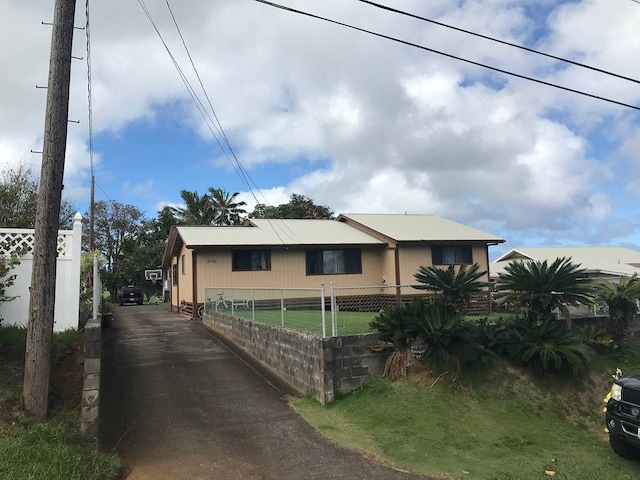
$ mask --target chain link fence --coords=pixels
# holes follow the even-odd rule
[[[308,332],[326,337],[331,336],[357,334],[372,332],[370,322],[384,309],[397,302],[409,302],[412,298],[425,296],[430,294],[411,285],[356,287],[335,287],[333,283],[327,286],[322,283],[319,288],[221,288],[207,287],[204,292],[206,301],[199,308],[198,312],[200,317],[207,311],[211,311]]]

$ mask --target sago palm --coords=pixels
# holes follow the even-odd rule
[[[446,269],[433,266],[420,266],[418,272],[413,276],[421,284],[414,287],[418,289],[429,290],[440,294],[442,302],[445,306],[458,310],[462,309],[464,305],[471,297],[472,293],[479,291],[491,284],[480,279],[486,275],[486,271],[481,271],[478,264],[474,264],[469,267],[463,265],[457,270],[452,264]]]
[[[505,267],[505,273],[501,273],[498,283],[499,292],[497,298],[506,303],[510,303],[523,308],[527,319],[531,322],[545,322],[555,319],[553,312],[556,308],[560,311],[569,326],[571,322],[568,306],[588,305],[592,303],[593,295],[592,283],[586,276],[586,269],[581,268],[579,264],[572,263],[570,258],[563,257],[557,259],[549,265],[547,261],[513,261]]]
[[[630,322],[637,311],[637,306],[636,302],[640,297],[640,279],[636,273],[630,277],[621,277],[618,283],[607,281],[602,281],[595,286],[596,297],[607,305],[609,312],[609,318],[607,329],[614,337],[618,341],[623,340]]]

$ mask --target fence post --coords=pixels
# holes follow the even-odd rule
[[[255,289],[252,289],[251,291],[251,295],[252,313],[252,320],[255,321]]]
[[[337,307],[335,287],[334,283],[330,281],[331,308],[332,328],[332,336],[337,336]]]
[[[102,286],[100,280],[99,274],[98,259],[98,255],[94,254],[93,263],[93,303],[92,318],[98,318],[98,308],[102,291]]]
[[[325,296],[324,283],[323,281],[320,285],[321,299],[321,309],[322,331],[322,337],[326,339],[326,334],[325,303]]]
[[[62,301],[66,302],[67,307],[66,309],[70,315],[75,315],[76,320],[75,325],[69,325],[73,328],[78,328],[78,315],[80,299],[81,272],[82,254],[82,216],[77,212],[74,217],[72,244],[70,253],[72,257],[72,266],[70,269],[70,285],[63,289],[67,298]],[[63,323],[64,319],[54,319]],[[60,268],[58,263],[55,264]]]
[[[284,313],[285,312],[284,308],[284,289],[281,289],[281,326],[283,327],[285,326],[285,322]]]

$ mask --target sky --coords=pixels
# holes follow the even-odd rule
[[[93,152],[89,147],[87,48],[86,30],[75,29],[73,59],[69,119],[69,126],[63,195],[84,214],[88,210],[92,170],[96,181],[95,199],[134,205],[152,219],[164,205],[180,206],[182,189],[206,193],[209,186],[238,193],[250,212],[256,203],[285,204],[293,193],[305,195],[339,213],[436,214],[506,239],[489,251],[492,259],[516,246],[622,245],[640,251],[640,213],[636,207],[640,193],[640,111],[635,109],[525,80],[415,47],[250,0],[115,0],[89,3],[90,23]],[[628,80],[527,52],[354,0],[281,0],[280,4],[437,51],[640,108],[640,3],[633,0],[554,1],[550,0],[376,0],[404,12],[578,62],[632,79]],[[0,169],[23,164],[39,173],[43,138],[46,89],[35,88],[47,84],[51,31],[53,0],[0,0]],[[76,26],[86,24],[85,2],[76,3]]]

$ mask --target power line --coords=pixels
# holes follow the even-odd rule
[[[214,123],[198,95],[193,88],[159,30],[150,12],[146,6],[143,0],[138,0],[138,2],[145,13],[164,46],[190,95],[200,114],[205,121],[209,130],[225,155],[236,173],[243,181],[257,203],[260,203],[257,198],[255,193],[249,182],[253,184],[260,193],[267,203],[266,199],[241,163],[236,156],[224,132],[207,93],[185,41],[168,1],[166,3],[175,25],[182,40],[183,45],[186,51],[206,98],[219,126]],[[210,124],[213,123],[215,128],[219,130],[235,160],[236,164],[232,162],[226,150]],[[276,236],[284,243],[281,237],[274,229]]]
[[[264,204],[268,204],[267,200],[237,157],[225,133],[221,123],[216,113],[209,96],[199,74],[183,35],[171,8],[168,0],[164,0],[172,18],[175,26],[199,83],[217,123],[216,128],[220,133],[225,141],[229,151],[235,160],[237,168],[232,164],[236,172],[241,178],[247,188],[258,205],[260,203],[250,183],[254,183],[253,184],[264,200]],[[270,219],[268,219],[268,223],[276,236],[282,243],[285,243]],[[296,238],[295,232],[286,224],[287,229]],[[208,113],[205,108],[205,112],[210,121],[212,120]],[[227,160],[231,161],[227,154]],[[219,145],[221,144],[216,137]],[[285,233],[281,227],[280,230]]]
[[[306,16],[348,28],[409,46],[440,55],[449,58],[478,66],[507,75],[566,91],[591,98],[599,100],[640,111],[639,107],[603,97],[538,79],[509,71],[470,60],[450,54],[400,39],[358,27],[331,19],[264,0],[254,0],[254,1],[286,11]]]
[[[236,173],[240,178],[244,180],[242,175],[238,170],[238,168],[230,158],[225,147],[214,130],[214,127],[217,128],[207,111],[203,103],[189,81],[162,35],[151,14],[143,0],[138,0],[138,2],[145,13],[148,19],[159,37],[165,48],[184,84],[191,98],[211,133]],[[251,191],[251,187],[245,182],[246,187]]]
[[[169,0],[165,0],[167,7],[172,18],[173,22],[180,37],[184,48],[190,61],[192,67],[211,110],[215,118],[216,128],[223,138],[228,149],[233,157],[238,168],[236,172],[241,178],[256,202],[260,204],[251,186],[251,184],[259,191],[258,187],[237,157],[231,145],[213,106],[199,73],[183,35],[170,5]],[[263,195],[264,200],[266,200]]]
[[[601,73],[632,82],[640,84],[640,80],[628,77],[595,67],[561,57],[546,53],[520,45],[512,43],[450,25],[424,17],[413,14],[384,5],[367,0],[355,0],[380,9],[417,19],[440,26],[471,35],[494,42],[523,50],[532,53],[550,58]],[[640,0],[631,0],[639,3]]]

